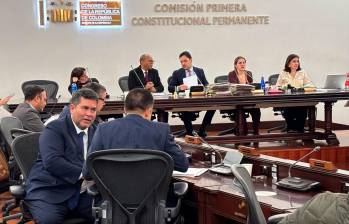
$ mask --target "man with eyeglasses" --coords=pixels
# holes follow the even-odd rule
[[[98,83],[94,82],[89,83],[83,88],[85,88],[93,90],[98,96],[97,108],[96,109],[97,115],[93,125],[97,126],[98,124],[103,122],[103,121],[98,115],[98,114],[103,108],[104,107],[107,93],[106,92],[106,88],[102,85]],[[68,115],[70,115],[70,111],[68,106],[65,106],[59,116],[59,119],[65,118]]]
[[[161,82],[159,75],[158,70],[154,69],[153,66],[154,61],[151,55],[147,54],[142,54],[139,60],[140,64],[137,68],[133,69],[129,72],[128,80],[128,84],[129,90],[131,90],[137,88],[142,88],[146,89],[151,92],[163,92],[164,88]]]

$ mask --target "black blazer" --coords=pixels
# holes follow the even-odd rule
[[[144,75],[144,74],[140,66],[137,67],[129,72],[128,80],[128,84],[129,90],[131,90],[137,88],[142,88],[146,85],[146,81]],[[154,69],[150,69],[149,71],[148,69],[148,76],[151,82],[153,82],[156,92],[163,92],[164,90],[164,88],[161,82],[159,75],[158,70]],[[142,84],[139,82],[142,81]],[[137,77],[136,74],[135,73],[137,73]],[[143,83],[143,87],[142,85]]]
[[[89,152],[90,153],[101,150],[114,149],[147,149],[163,151],[169,154],[172,158],[174,162],[174,169],[183,172],[187,170],[189,165],[188,160],[184,153],[176,143],[167,123],[149,121],[136,114],[130,114],[123,118],[117,119],[113,121],[105,123],[99,125],[97,129],[90,147]],[[89,179],[89,175],[84,166],[84,176]]]
[[[168,91],[172,93],[175,92],[175,87],[183,84],[183,80],[186,76],[186,74],[185,69],[181,68],[177,70],[176,70],[173,72],[171,80],[168,87]],[[208,85],[208,82],[205,76],[204,71],[203,69],[195,67],[193,67],[193,69],[198,78],[198,83],[201,84],[201,82],[204,86]]]

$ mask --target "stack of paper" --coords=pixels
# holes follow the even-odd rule
[[[205,168],[190,168],[186,171],[188,172],[185,172],[173,171],[173,176],[184,177],[196,177],[201,175],[207,171],[209,169]]]
[[[252,94],[252,91],[256,89],[255,88],[253,85],[243,84],[232,84],[231,89],[232,93],[235,95],[247,95]]]

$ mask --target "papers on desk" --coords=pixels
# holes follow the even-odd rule
[[[196,177],[201,175],[207,171],[209,169],[205,168],[188,168],[187,172],[185,172],[173,171],[173,176],[182,177]]]
[[[155,92],[157,93],[152,93],[152,94],[155,100],[156,99],[167,99],[168,98],[168,94],[164,92]]]
[[[183,79],[183,84],[188,86],[189,89],[192,86],[197,86],[198,84],[198,79],[196,75],[191,75],[191,76],[184,78]]]

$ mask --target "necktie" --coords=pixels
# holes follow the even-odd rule
[[[145,76],[145,81],[148,82],[149,82],[149,80],[148,71],[146,71],[144,72]]]
[[[85,131],[84,133],[83,131],[79,133],[78,136],[78,147],[79,153],[81,153],[84,159],[84,143],[83,139],[85,135]]]
[[[191,70],[187,70],[187,77],[190,77],[191,75]]]

